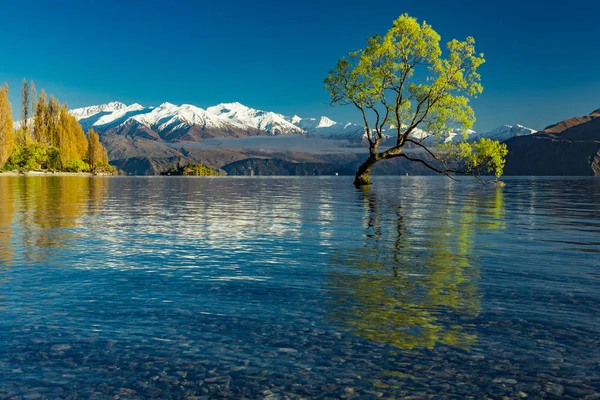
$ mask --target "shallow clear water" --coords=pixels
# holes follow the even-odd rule
[[[368,192],[355,189],[350,178],[150,178],[0,177],[0,398],[186,398],[407,398],[487,398],[584,398],[600,391],[600,179],[507,179],[504,189],[484,188],[469,180],[425,177],[379,178]]]

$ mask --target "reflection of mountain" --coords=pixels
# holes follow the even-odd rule
[[[409,349],[422,347],[431,348],[440,343],[468,349],[477,339],[469,323],[480,313],[479,269],[473,265],[474,229],[501,229],[504,204],[500,188],[492,198],[484,198],[483,204],[477,201],[448,202],[449,206],[437,215],[427,215],[428,211],[411,204],[397,206],[395,210],[379,203],[377,197],[371,193],[362,194],[365,207],[365,244],[361,249],[335,256],[334,263],[343,267],[330,275],[336,289],[332,316],[361,337]]]

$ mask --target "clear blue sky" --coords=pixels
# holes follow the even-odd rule
[[[327,115],[337,120],[359,121],[355,111],[348,107],[330,109],[322,81],[341,56],[363,46],[367,36],[386,31],[397,16],[406,12],[433,25],[445,40],[474,36],[487,61],[481,70],[485,91],[474,104],[478,120],[476,129],[483,131],[505,123],[518,123],[539,129],[560,119],[588,113],[600,107],[600,0],[514,0],[494,1],[442,0],[318,1],[132,1],[34,1],[20,0],[3,3],[0,30],[0,80],[9,82],[16,117],[18,113],[21,78],[26,77],[75,108],[115,100],[146,105],[157,105],[163,102],[190,103],[205,107],[222,102],[239,101],[251,107],[304,116]]]

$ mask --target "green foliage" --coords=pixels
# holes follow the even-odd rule
[[[63,166],[60,156],[60,149],[55,147],[40,143],[32,142],[31,143],[16,146],[4,169],[7,170],[32,171],[41,170],[63,170],[69,172],[80,172],[89,170],[88,164],[79,159],[68,160]]]
[[[91,170],[92,173],[97,174],[110,175],[114,175],[118,172],[117,171],[116,167],[112,166],[108,162],[104,161],[97,161],[93,168]]]
[[[474,38],[468,37],[463,41],[454,39],[446,43],[444,52],[440,44],[441,37],[425,22],[419,23],[417,19],[405,14],[395,20],[391,28],[384,36],[377,35],[368,39],[365,48],[351,53],[340,60],[325,80],[325,88],[330,93],[332,104],[353,105],[361,112],[370,147],[370,157],[360,169],[367,180],[370,167],[379,161],[396,157],[412,158],[403,154],[402,150],[407,143],[413,142],[424,149],[428,157],[418,160],[428,166],[431,159],[441,162],[441,155],[435,153],[437,148],[424,145],[423,138],[414,139],[417,127],[424,131],[438,143],[452,131],[466,132],[475,123],[475,115],[469,101],[483,91],[478,70],[485,61],[482,54],[476,52]],[[487,157],[470,157],[468,163],[490,160],[496,163],[495,171],[501,171],[503,154],[500,147],[485,144],[485,148],[477,149],[486,152]],[[386,128],[395,129],[397,136],[394,146],[380,153],[379,148],[384,139],[383,133]],[[452,168],[444,168],[437,172],[450,173]],[[481,169],[481,164],[470,172]]]
[[[72,159],[67,161],[64,165],[63,169],[68,172],[76,172],[74,173],[80,172],[89,171],[89,164],[88,164],[82,160],[78,159]]]
[[[217,176],[221,174],[217,171],[200,163],[198,164],[190,164],[176,168],[171,168],[166,172],[162,175],[171,175],[194,176]]]
[[[218,175],[218,172],[202,164],[193,164],[195,165],[188,166],[184,168],[184,175],[193,176],[214,176]]]
[[[60,149],[54,146],[48,146],[47,149],[47,160],[46,169],[53,170],[61,170],[62,168],[62,164],[60,156]]]
[[[17,145],[8,161],[5,169],[10,170],[17,170],[24,171],[39,170],[47,167],[48,161],[48,146],[38,143],[32,143],[25,145]]]
[[[507,145],[487,138],[483,138],[476,142],[471,143],[463,142],[453,145],[448,146],[448,152],[451,160],[453,157],[456,163],[462,163],[462,167],[466,172],[474,174],[478,176],[486,174],[493,174],[498,178],[502,175],[505,162],[505,157],[508,152]]]

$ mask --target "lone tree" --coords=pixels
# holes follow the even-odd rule
[[[474,112],[468,101],[482,92],[478,67],[484,63],[483,55],[475,52],[474,39],[468,36],[465,41],[452,40],[446,44],[446,55],[440,48],[440,36],[425,22],[419,24],[418,20],[405,14],[395,20],[390,30],[383,36],[376,35],[368,39],[365,48],[351,53],[340,60],[325,80],[325,87],[331,95],[331,104],[354,105],[361,113],[369,146],[369,158],[358,168],[354,184],[358,186],[371,184],[370,176],[371,168],[379,161],[400,157],[417,162],[438,173],[450,176],[457,173],[474,175],[481,180],[481,174],[493,173],[497,178],[501,177],[507,151],[505,144],[484,138],[477,142],[444,143],[450,133],[460,131],[466,139],[468,129],[472,127],[475,121]],[[392,142],[388,149],[380,151],[380,145]],[[408,155],[405,149],[406,145],[414,149]]]

